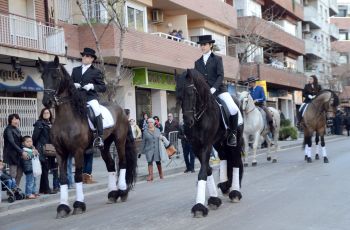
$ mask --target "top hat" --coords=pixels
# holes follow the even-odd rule
[[[201,35],[203,36],[198,36],[199,40],[197,43],[198,44],[214,43],[215,43],[215,40],[213,40],[211,35]]]
[[[84,52],[79,53],[83,56],[85,55],[89,55],[91,56],[95,59],[97,59],[97,57],[95,53],[95,50],[91,49],[92,48],[85,47],[83,51]]]
[[[255,82],[259,80],[259,79],[253,76],[250,76],[249,78],[248,76],[247,83]]]

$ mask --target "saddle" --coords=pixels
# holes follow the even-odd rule
[[[219,98],[217,96],[216,98],[216,102],[218,103],[221,113],[222,120],[226,129],[227,129],[229,122],[230,113],[228,108],[225,102]]]
[[[110,111],[105,107],[101,105],[100,104],[100,109],[103,119],[103,129],[106,129],[112,127],[114,124],[114,120],[112,115]],[[88,118],[89,126],[92,131],[96,131],[96,118],[92,108],[89,105],[87,108],[87,114]]]
[[[266,113],[261,107],[257,106],[257,108],[260,112],[261,113],[263,118],[265,119],[263,119],[264,125],[264,127],[267,127],[268,126],[267,119],[267,114]]]
[[[306,103],[302,104],[302,105],[299,110],[300,115],[301,119],[304,115],[306,111],[309,104],[310,103]]]

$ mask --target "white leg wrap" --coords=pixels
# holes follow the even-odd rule
[[[209,176],[207,178],[207,184],[208,192],[210,197],[218,197],[218,195],[214,179],[213,175]]]
[[[312,157],[312,148],[308,146],[306,146],[307,150],[307,155],[308,157]]]
[[[125,177],[126,173],[126,169],[120,169],[118,181],[118,186],[120,190],[125,190],[127,189]]]
[[[326,151],[326,147],[324,147],[326,146],[322,147],[321,151],[322,149],[322,153],[323,157],[326,157],[327,155]]]
[[[68,199],[68,186],[66,183],[65,185],[61,185],[60,188],[60,204],[64,204],[68,206],[69,206]]]
[[[205,194],[206,186],[206,182],[205,180],[202,180],[198,181],[197,185],[197,189],[196,204],[200,203],[204,205],[205,205]]]
[[[232,180],[231,190],[233,190],[240,191],[239,178],[239,168],[237,168],[233,167]]]
[[[304,155],[307,156],[308,156],[308,146],[306,144],[304,150]]]
[[[219,177],[220,183],[225,182],[228,180],[227,173],[227,160],[220,160],[220,179]]]
[[[77,183],[75,183],[76,187],[76,201],[84,202],[83,186],[83,183],[81,182]]]
[[[114,191],[118,190],[117,185],[117,183],[116,172],[109,172],[108,175],[108,192],[113,191]]]

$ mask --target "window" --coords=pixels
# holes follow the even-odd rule
[[[348,64],[348,56],[346,54],[342,54],[342,56],[341,54],[338,60],[340,65],[341,64]]]
[[[341,30],[339,32],[339,40],[348,40],[348,35],[347,31]]]
[[[90,21],[91,22],[107,23],[108,19],[108,14],[106,10],[103,5],[96,0],[84,0],[82,3],[83,10],[87,17]]]
[[[140,5],[128,2],[126,4],[126,15],[127,13],[126,21],[127,19],[126,23],[127,27],[132,28],[138,31],[145,32],[147,32],[147,28],[146,13],[146,7],[144,7]]]

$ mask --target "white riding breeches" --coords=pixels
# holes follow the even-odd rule
[[[231,96],[228,92],[225,92],[218,95],[218,97],[222,100],[224,101],[228,108],[231,115],[236,115],[239,110],[238,106],[235,103]]]
[[[93,110],[96,117],[100,115],[101,114],[100,110],[100,106],[97,100],[95,99],[88,101],[87,103],[92,109]]]

